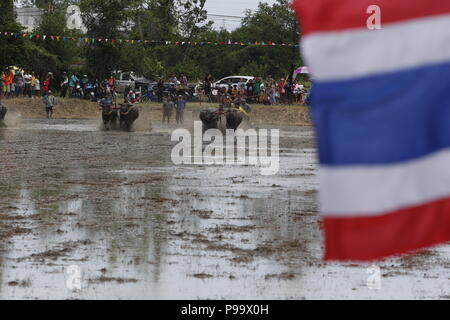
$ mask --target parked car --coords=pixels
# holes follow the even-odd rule
[[[213,90],[213,94],[219,89],[222,88],[226,88],[224,89],[229,90],[230,86],[237,86],[237,84],[243,80],[242,82],[246,85],[250,80],[255,81],[255,77],[251,76],[231,76],[219,80],[212,85],[212,89],[217,89],[217,90]],[[204,83],[203,82],[199,82],[196,86],[194,91],[197,93],[198,92],[203,90]]]
[[[113,74],[116,80],[116,90],[119,92],[124,93],[124,92],[126,88],[130,88],[134,90],[145,91],[148,86],[152,84],[153,83],[149,80],[145,79],[144,77],[135,75],[133,72],[124,72],[118,71]]]
[[[230,86],[236,85],[241,81],[246,85],[250,80],[255,81],[255,77],[249,76],[232,76],[221,79],[213,84],[213,88],[219,89],[224,88],[229,91]]]

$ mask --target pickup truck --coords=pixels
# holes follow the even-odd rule
[[[128,88],[135,89],[133,90],[145,91],[148,86],[152,84],[152,82],[142,77],[136,75],[132,72],[120,72],[120,71],[113,74],[116,80],[116,90],[121,93],[124,93],[125,89]]]

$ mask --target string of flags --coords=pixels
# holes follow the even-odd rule
[[[207,46],[205,45],[214,46],[224,45],[233,46],[264,46],[287,47],[298,47],[298,44],[287,43],[263,42],[265,41],[258,42],[226,41],[227,42],[197,41],[193,42],[189,41],[165,41],[147,40],[125,39],[111,39],[103,38],[81,37],[58,36],[50,35],[45,35],[29,33],[0,32],[0,35],[15,38],[21,38],[36,39],[46,41],[76,41],[80,43],[101,43],[124,44],[144,44],[165,45],[184,46],[188,45],[199,46]]]

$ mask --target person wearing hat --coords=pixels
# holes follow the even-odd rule
[[[44,96],[43,100],[45,107],[46,114],[48,119],[52,118],[53,114],[53,109],[56,103],[56,99],[53,94],[51,90],[48,90]]]

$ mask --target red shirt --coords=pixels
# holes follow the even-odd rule
[[[49,80],[45,80],[43,83],[43,91],[49,91],[49,86],[50,82]]]

